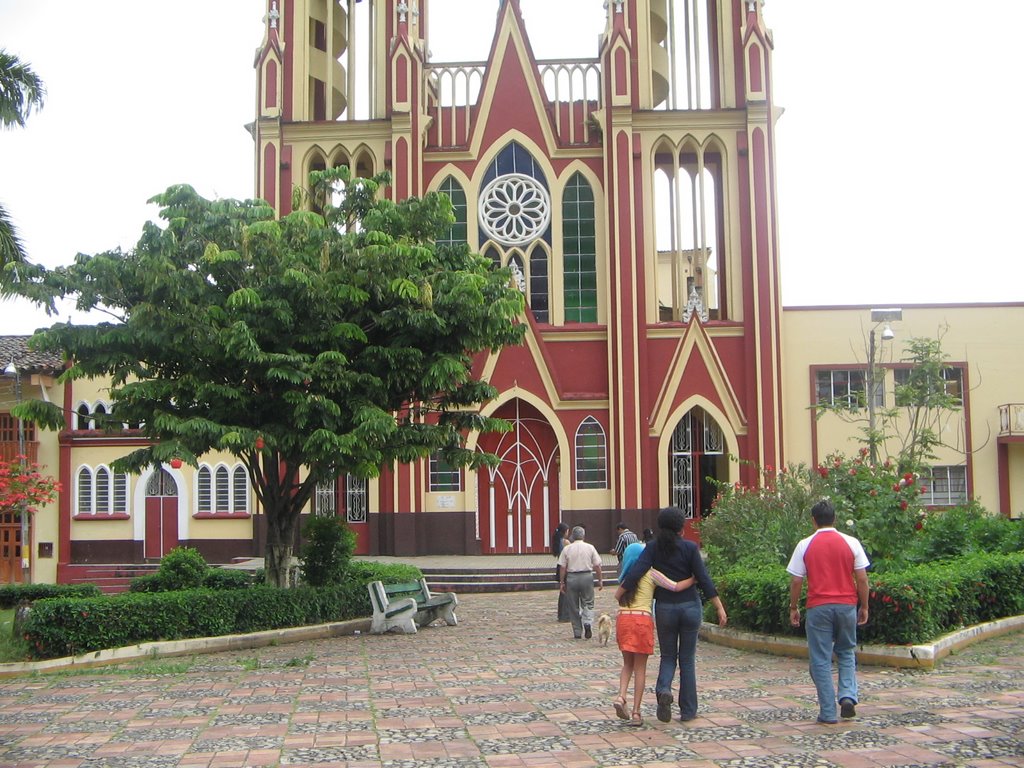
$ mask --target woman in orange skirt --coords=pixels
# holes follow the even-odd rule
[[[613,702],[616,715],[636,727],[642,726],[641,704],[646,681],[646,669],[648,657],[654,652],[654,626],[652,607],[655,585],[678,592],[687,588],[695,581],[692,577],[679,582],[672,581],[656,570],[652,568],[641,577],[634,589],[628,592],[619,586],[615,595],[620,607],[616,622],[616,638],[623,660],[619,683],[619,697]],[[644,548],[645,544],[635,543],[626,548],[620,570],[620,580]],[[631,716],[626,709],[628,688],[631,677],[634,679],[633,704]]]

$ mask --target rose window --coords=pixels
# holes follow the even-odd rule
[[[482,227],[490,238],[507,245],[524,245],[540,237],[549,225],[551,213],[550,199],[547,192],[539,182],[533,178],[522,174],[509,174],[498,177],[485,186],[481,194],[479,209]]]

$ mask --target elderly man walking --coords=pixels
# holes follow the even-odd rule
[[[811,676],[816,688],[819,707],[818,724],[836,724],[836,692],[832,676],[832,653],[837,658],[840,713],[843,718],[855,718],[858,699],[855,652],[858,625],[867,624],[869,588],[866,571],[869,562],[862,545],[856,538],[836,531],[834,527],[835,513],[832,503],[827,499],[818,502],[810,509],[816,532],[798,543],[786,569],[791,574],[790,597],[790,619],[793,626],[800,626],[799,600],[805,577],[808,585],[806,627]]]
[[[602,563],[600,555],[594,546],[585,541],[585,531],[580,525],[571,530],[570,542],[561,552],[558,562],[560,569],[560,591],[566,594],[569,610],[570,619],[575,639],[591,639],[594,608],[594,573],[596,572],[599,590],[603,589]]]

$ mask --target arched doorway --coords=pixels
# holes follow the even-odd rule
[[[479,526],[483,553],[503,554],[543,553],[547,547],[547,533],[559,516],[558,495],[558,448],[555,433],[546,419],[532,405],[516,399],[501,406],[493,415],[511,422],[512,430],[506,433],[491,433],[480,436],[479,449],[497,455],[502,462],[496,467],[480,469],[479,474],[478,494]]]
[[[176,481],[166,469],[160,469],[149,477],[146,487],[145,510],[145,536],[144,549],[146,558],[159,559],[179,544],[178,533],[178,491]]]
[[[728,478],[728,461],[722,429],[712,417],[700,407],[694,407],[683,415],[673,432],[669,450],[669,504],[678,507],[685,512],[688,530],[694,521],[706,516],[717,493],[715,482],[725,482]]]

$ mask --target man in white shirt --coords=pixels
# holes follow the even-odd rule
[[[599,590],[603,590],[602,562],[600,555],[594,546],[585,541],[585,531],[580,525],[572,529],[569,544],[564,548],[559,556],[560,576],[560,591],[567,595],[570,618],[575,639],[591,639],[594,608],[594,572],[596,571]]]

